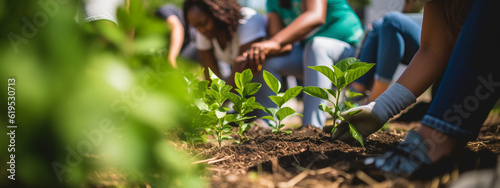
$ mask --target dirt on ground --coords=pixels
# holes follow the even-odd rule
[[[332,141],[329,134],[317,128],[309,126],[303,127],[293,131],[293,134],[273,134],[270,130],[257,127],[252,128],[248,134],[252,139],[239,145],[228,145],[221,148],[208,144],[197,147],[199,155],[207,159],[199,162],[208,164],[211,175],[210,180],[212,187],[443,187],[458,179],[460,174],[470,171],[497,167],[497,157],[500,152],[499,124],[490,125],[483,128],[479,137],[467,145],[465,151],[451,160],[442,162],[438,165],[427,167],[421,175],[407,178],[383,172],[371,166],[367,166],[363,164],[365,158],[379,155],[394,148],[406,135],[405,128],[409,127],[414,128],[417,123],[401,124],[393,123],[387,131],[380,131],[368,137],[365,143],[366,148],[361,147],[360,143],[352,142]]]

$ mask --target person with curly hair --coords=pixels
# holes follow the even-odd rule
[[[242,7],[234,1],[230,0],[186,0],[183,5],[184,17],[187,23],[194,27],[197,31],[196,40],[196,45],[198,49],[200,61],[205,68],[210,68],[218,77],[223,78],[218,62],[228,63],[231,68],[231,74],[227,80],[227,84],[234,85],[234,73],[243,71],[249,67],[244,61],[236,59],[241,58],[242,53],[249,49],[253,43],[263,40],[266,36],[266,18],[252,9],[247,7]],[[207,69],[205,75],[208,80],[208,71]]]
[[[241,72],[249,68],[251,68],[243,55],[243,53],[249,49],[253,43],[261,41],[267,37],[266,30],[267,21],[265,17],[254,10],[246,7],[240,7],[234,0],[185,0],[183,8],[185,21],[197,30],[196,41],[196,45],[200,61],[205,68],[205,78],[209,80],[208,67],[220,78],[225,79],[227,84],[235,87],[234,76],[236,72]],[[288,45],[281,50],[269,54],[270,58],[265,60],[270,64],[280,64],[277,62],[290,62],[291,64],[300,65],[301,61],[300,53],[294,53],[291,45]],[[259,92],[255,94],[256,101],[268,107],[266,101],[271,93]],[[263,78],[263,70],[257,70],[253,70],[254,76],[252,82],[256,82],[265,85]],[[283,71],[298,71],[292,66],[284,66],[277,68]],[[267,114],[262,110],[255,110],[252,114],[259,118]],[[231,70],[227,79],[223,77],[227,72],[227,65],[229,65]],[[261,90],[268,87],[262,87]],[[291,51],[293,53],[286,53]]]

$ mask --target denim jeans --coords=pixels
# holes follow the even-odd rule
[[[315,37],[308,41],[304,47],[299,44],[295,44],[292,52],[284,56],[269,58],[263,66],[263,70],[267,70],[279,79],[283,76],[288,76],[290,75],[303,80],[304,86],[316,86],[326,88],[331,88],[332,84],[328,78],[317,71],[308,68],[308,66],[316,66],[321,65],[330,66],[343,59],[349,57],[353,57],[355,53],[355,48],[351,46],[347,43],[336,39],[324,37]],[[303,111],[303,126],[309,124],[320,128],[324,126],[326,119],[326,113],[317,109],[320,103],[327,103],[324,100],[304,94],[303,101],[304,106]],[[255,95],[257,102],[261,103],[264,107],[273,107],[277,106],[267,97],[274,94],[264,82],[262,72],[255,76],[253,81],[258,82],[263,84],[262,88]],[[259,112],[256,116],[261,117],[263,112]]]
[[[498,13],[497,9],[500,5],[500,1],[490,0],[476,0],[464,25],[448,64],[441,84],[429,110],[422,120],[422,124],[431,127],[451,136],[463,139],[473,139],[477,137],[481,126],[500,96],[500,45],[500,24],[498,24]]]
[[[372,80],[375,74],[375,79],[382,81],[384,83],[391,83],[399,63],[408,64],[420,47],[420,37],[421,25],[409,17],[402,13],[398,12],[390,12],[385,15],[384,18],[372,23],[372,30],[365,38],[359,57],[361,61],[371,63],[376,63],[376,66],[363,76],[359,78],[356,82],[368,87],[368,83]]]

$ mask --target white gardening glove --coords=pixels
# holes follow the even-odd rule
[[[352,138],[352,137],[349,131],[349,121],[362,136],[364,140],[371,134],[379,130],[389,119],[398,114],[416,101],[416,99],[412,92],[402,85],[398,83],[394,83],[391,87],[378,97],[375,101],[368,104],[351,109],[341,114],[345,121],[337,122],[338,126],[332,136],[333,139],[346,140]]]
[[[346,120],[344,121],[339,121],[336,129],[332,136],[333,139],[344,140],[352,139],[352,136],[349,131],[349,126],[348,122],[350,122],[362,136],[364,139],[371,134],[379,130],[383,126],[385,122],[381,122],[380,118],[376,116],[376,115],[372,113],[373,107],[375,106],[375,102],[368,103],[369,104],[353,108],[344,112],[340,115]]]

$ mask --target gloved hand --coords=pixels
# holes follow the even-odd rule
[[[335,131],[332,135],[332,139],[345,140],[352,139],[352,136],[349,131],[349,121],[362,136],[364,140],[365,138],[371,134],[377,131],[383,126],[385,122],[382,122],[378,116],[372,113],[373,107],[375,106],[375,102],[368,103],[369,104],[353,108],[344,112],[340,115],[346,120],[342,121],[338,120],[337,127]]]

